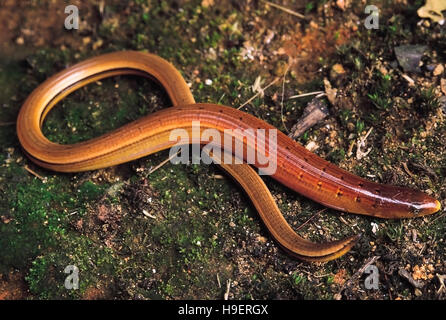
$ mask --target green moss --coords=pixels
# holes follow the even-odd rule
[[[327,156],[327,160],[328,160],[334,163],[338,163],[345,159],[345,150],[342,148],[339,149],[333,149]]]
[[[24,164],[33,165],[27,160],[23,160],[13,126],[0,126],[0,207],[5,223],[0,223],[0,273],[18,267],[25,275],[34,298],[81,298],[92,288],[111,288],[113,297],[162,299],[169,298],[221,298],[228,279],[239,282],[230,289],[234,297],[243,299],[286,298],[331,299],[338,290],[333,276],[341,267],[355,273],[371,254],[369,241],[376,241],[379,250],[406,257],[401,251],[405,243],[407,221],[385,222],[376,236],[370,233],[370,218],[343,215],[350,227],[341,222],[336,210],[327,210],[299,232],[316,241],[325,241],[327,237],[339,239],[353,232],[363,231],[363,243],[345,257],[321,266],[300,264],[276,247],[244,194],[230,179],[216,178],[223,173],[213,166],[167,164],[149,175],[144,168],[153,167],[168,157],[167,151],[111,169],[75,175],[56,174],[33,166],[34,171],[49,178],[45,184],[22,168]],[[282,46],[280,36],[295,33],[294,24],[268,24],[273,21],[288,19],[280,10],[267,10],[261,3],[248,10],[222,3],[204,9],[199,0],[180,4],[163,1],[159,3],[137,0],[129,4],[119,2],[108,4],[96,35],[105,43],[99,51],[52,48],[31,52],[25,61],[1,62],[0,83],[0,121],[15,121],[21,103],[38,84],[66,66],[95,54],[124,49],[144,50],[158,54],[173,63],[191,84],[196,101],[219,103],[236,107],[254,95],[251,86],[258,75],[268,83],[273,77],[275,66],[285,66],[285,58],[267,54],[264,62],[243,60],[240,54],[245,41],[249,41],[265,54]],[[441,40],[434,40],[418,29],[409,31],[417,7],[409,3],[407,11],[383,10],[378,31],[366,31],[361,28],[351,34],[352,42],[340,47],[336,55],[320,59],[321,73],[312,81],[296,83],[292,70],[287,76],[285,94],[322,90],[324,77],[329,75],[329,66],[340,62],[347,71],[347,78],[335,84],[351,101],[338,112],[335,106],[330,120],[340,138],[335,148],[323,143],[318,151],[328,159],[364,177],[373,173],[378,181],[385,181],[384,167],[397,177],[398,185],[413,184],[420,190],[430,189],[434,194],[444,197],[445,166],[443,137],[446,128],[440,124],[429,132],[423,119],[435,113],[438,107],[433,90],[423,89],[413,91],[386,65],[389,72],[385,75],[377,71],[384,62],[395,60],[391,44],[403,42],[422,43],[431,42],[431,48],[441,47]],[[49,115],[44,126],[44,134],[55,142],[72,143],[95,137],[170,104],[163,90],[148,80],[122,76],[92,84],[66,97]],[[281,111],[281,85],[271,87],[264,97],[255,99],[244,110],[284,130],[281,113],[289,129],[310,99],[285,100]],[[267,178],[267,183],[288,221],[295,227],[310,218],[322,207]],[[351,132],[356,136],[371,127],[375,128],[368,141],[373,151],[360,162],[346,155]],[[411,219],[421,242],[441,238],[445,230],[444,218],[430,223]],[[402,162],[408,159],[422,161],[437,174],[436,179],[419,170],[411,181],[400,169]],[[108,222],[96,219],[99,205],[121,206],[122,211],[113,229]],[[71,291],[64,288],[66,265],[77,265],[80,270],[80,289]],[[315,137],[323,141],[326,131],[316,128],[307,131],[300,141],[305,142]],[[317,14],[325,1],[312,1],[305,7],[306,14]],[[264,34],[269,28],[277,34],[268,48],[263,42]],[[395,101],[406,93],[415,98],[413,103]],[[441,258],[445,242],[437,241],[434,249]],[[145,192],[152,202],[146,203],[134,195]],[[126,17],[117,24],[112,19],[125,10]],[[124,190],[131,185],[136,193],[127,196]],[[252,30],[251,25],[259,16],[262,23]],[[395,290],[405,296],[405,288],[397,285]],[[409,122],[401,122],[400,112],[404,113]],[[394,134],[393,127],[401,130],[401,136]],[[349,122],[354,125],[353,132],[347,131]],[[211,48],[217,53],[216,59],[209,53]],[[212,80],[212,85],[205,85],[206,78]],[[84,220],[85,228],[77,227]],[[267,244],[257,239],[267,238]],[[435,156],[425,155],[434,150]]]
[[[93,201],[97,199],[102,195],[103,195],[108,186],[107,184],[98,185],[90,181],[86,181],[80,186],[78,190],[79,196],[79,200],[82,202],[89,202]]]
[[[16,187],[15,199],[11,199],[9,206],[12,210],[9,213],[12,219],[11,223],[0,225],[2,236],[0,239],[0,245],[2,249],[0,253],[4,269],[13,266],[17,268],[22,268],[28,264],[31,259],[46,249],[55,246],[60,238],[66,231],[65,227],[67,219],[66,214],[62,208],[72,205],[71,199],[67,194],[59,193],[54,184],[45,184],[37,179],[33,179],[25,184],[18,184]]]
[[[292,280],[294,285],[298,286],[300,284],[305,282],[305,277],[304,277],[300,274],[293,273],[292,276]]]
[[[421,114],[424,116],[428,115],[429,113],[433,113],[435,110],[439,108],[440,104],[438,98],[436,97],[434,87],[431,87],[425,90],[421,89],[415,102],[415,105]]]
[[[381,110],[388,110],[392,107],[391,86],[392,86],[391,81],[391,77],[388,75],[384,75],[378,72],[377,77],[378,79],[374,87],[373,93],[368,93],[368,97],[375,107]]]
[[[94,287],[100,287],[101,283],[115,275],[117,262],[109,249],[97,246],[86,238],[73,236],[63,237],[60,250],[53,251],[36,258],[33,262],[26,279],[28,281],[31,292],[37,297],[41,299],[62,299],[81,298],[85,293],[87,289]],[[78,288],[70,288],[65,287],[65,282],[68,276],[73,274],[72,269],[68,269],[66,274],[65,272],[66,266],[75,266],[78,270]]]

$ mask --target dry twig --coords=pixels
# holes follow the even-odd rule
[[[229,296],[231,283],[231,279],[227,280],[227,282],[226,291],[224,295],[224,300],[228,300]]]
[[[44,182],[48,181],[47,180],[47,178],[40,175],[31,169],[26,165],[24,167],[25,171],[26,170],[33,175]]]
[[[314,91],[316,92],[312,92],[296,95],[291,96],[287,99],[294,99],[304,97],[315,95],[325,94],[325,92],[323,91]]]
[[[262,0],[262,2],[280,10],[281,10],[287,13],[295,16],[302,19],[307,20],[307,18],[303,15],[299,13],[285,7],[268,1]]]
[[[0,122],[0,126],[7,126],[16,124],[16,122],[12,122],[14,121],[10,122]]]
[[[357,143],[357,147],[356,156],[357,160],[360,160],[365,157],[371,152],[372,148],[371,146],[366,152],[365,150],[365,152],[360,149],[366,146],[366,141],[373,129],[373,127],[371,127],[368,131],[364,137],[358,138]]]
[[[181,150],[180,150],[175,154],[171,155],[170,157],[163,161],[159,164],[153,168],[151,168],[148,174],[150,175],[151,174],[163,166],[168,162],[178,155],[179,154]]]
[[[424,285],[425,284],[420,281],[415,280],[409,272],[403,268],[400,268],[398,272],[399,275],[407,279],[410,284],[414,287],[419,289],[423,287]]]
[[[365,271],[368,266],[373,264],[382,256],[374,256],[370,258],[366,261],[366,262],[350,279],[344,284],[340,290],[337,295],[340,296],[343,290],[344,290],[352,285],[353,281],[355,281],[361,277],[361,276]]]
[[[404,163],[402,164],[405,171],[411,178],[415,178],[415,176],[409,169],[406,162],[402,162]]]
[[[437,295],[439,295],[444,292],[446,291],[446,288],[444,282],[446,279],[446,275],[444,275],[436,274],[437,277],[440,283],[440,287],[437,291]]]
[[[243,107],[251,102],[261,94],[267,89],[274,84],[280,79],[278,78],[276,78],[269,84],[264,88],[258,92],[253,96],[237,108],[239,110]]]
[[[291,65],[287,65],[287,67],[283,76],[282,89],[281,109],[281,117],[282,123],[284,127],[287,132],[288,134],[289,132],[286,126],[284,119],[283,112],[284,100],[285,84],[286,76],[289,70],[290,66]]]
[[[288,136],[295,139],[301,135],[307,130],[316,124],[324,119],[329,115],[329,111],[327,107],[323,101],[317,98],[313,98],[307,105],[304,110],[303,114],[296,124],[291,128],[291,132]]]
[[[300,229],[313,220],[317,217],[319,216],[319,214],[327,210],[325,209],[327,208],[323,209],[317,212],[313,215],[307,220],[299,226],[296,229],[296,231],[300,230]]]

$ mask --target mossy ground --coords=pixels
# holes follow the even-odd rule
[[[327,209],[298,232],[305,237],[318,241],[338,239],[360,232],[364,235],[352,251],[340,259],[324,264],[310,264],[297,261],[283,252],[273,241],[241,189],[215,166],[165,164],[151,174],[150,169],[169,157],[167,151],[113,168],[78,174],[60,174],[44,170],[31,163],[22,152],[16,136],[14,123],[20,107],[30,92],[54,73],[85,58],[107,52],[128,49],[149,51],[171,61],[189,82],[196,101],[217,103],[238,107],[254,94],[251,87],[260,75],[264,86],[278,77],[280,81],[242,109],[286,131],[296,122],[310,98],[286,99],[295,94],[324,89],[323,79],[327,77],[340,96],[330,107],[330,116],[322,123],[307,131],[298,141],[304,144],[313,141],[320,147],[314,152],[350,171],[378,182],[409,186],[430,193],[446,205],[446,124],[439,99],[441,74],[436,76],[425,68],[421,74],[411,74],[417,85],[411,86],[394,63],[393,47],[402,44],[424,44],[428,46],[423,62],[427,65],[445,64],[446,32],[438,25],[418,25],[416,10],[422,2],[395,3],[380,1],[377,5],[381,10],[379,31],[363,28],[363,2],[356,1],[344,11],[327,1],[287,2],[282,4],[308,15],[312,24],[256,1],[136,1],[108,1],[103,9],[92,1],[78,2],[81,14],[80,30],[74,31],[63,30],[63,3],[34,1],[3,3],[2,14],[10,16],[10,23],[0,34],[3,43],[0,67],[0,298],[42,298],[195,299],[222,298],[226,290],[226,282],[231,280],[230,299],[298,298],[333,299],[342,291],[343,298],[380,299],[443,298],[436,274],[446,274],[444,233],[446,225],[442,212],[430,217],[408,220],[389,221],[347,214]],[[51,141],[73,143],[93,137],[169,105],[169,99],[157,84],[130,75],[104,80],[81,89],[60,102],[45,122],[44,132]],[[323,208],[266,177],[267,183],[287,220],[296,228]],[[379,255],[380,290],[365,290],[362,278],[344,285],[371,256]],[[424,285],[418,293],[397,271],[402,267],[414,273],[417,266],[426,268]],[[366,142],[371,151],[362,161],[349,152],[352,143],[371,128],[372,132]],[[66,265],[76,265],[80,270],[80,290],[64,289]],[[25,166],[38,173],[44,180],[29,173]],[[335,72],[338,63],[345,72]],[[380,228],[372,233],[372,222]],[[21,288],[19,293],[10,288]]]

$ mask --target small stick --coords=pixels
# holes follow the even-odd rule
[[[407,174],[412,178],[415,178],[415,176],[409,169],[406,162],[405,163],[404,161],[402,165]]]
[[[13,125],[17,122],[0,122],[0,126],[6,126]]]
[[[426,243],[424,243],[418,254],[420,257],[421,255],[424,251],[426,248]]]
[[[400,268],[398,272],[399,275],[407,279],[410,284],[416,288],[420,289],[421,288],[424,286],[424,285],[425,284],[420,281],[415,280],[409,272],[403,268]]]
[[[217,279],[218,287],[221,288],[221,284],[218,272],[216,276]]]
[[[290,96],[288,99],[292,99],[304,97],[315,95],[318,95],[326,92],[322,91],[316,91],[314,92],[305,93],[303,94]]]
[[[434,219],[427,224],[430,225],[439,219],[444,217],[446,213],[445,211],[443,214],[442,212],[442,214],[438,216]]]
[[[231,279],[227,280],[227,282],[226,291],[224,295],[224,300],[228,300],[229,296],[229,294],[231,283]]]
[[[291,129],[291,133],[287,135],[293,139],[297,138],[301,135],[307,130],[324,119],[329,115],[329,111],[325,103],[317,98],[313,98],[306,106],[302,115],[298,121]]]
[[[48,181],[47,180],[47,178],[40,175],[31,169],[26,165],[24,167],[25,171],[26,170],[30,173],[44,182]]]
[[[244,103],[237,108],[239,110],[243,107],[248,104],[256,98],[263,92],[278,81],[279,79],[280,78],[276,78],[269,84],[264,88],[258,92]]]
[[[310,276],[310,277],[319,278],[323,278],[331,275],[331,273],[324,274],[320,275],[317,275],[313,273],[309,272],[305,270],[302,270],[302,272]]]
[[[342,216],[338,216],[339,220],[346,225],[350,227],[352,227]]]
[[[350,144],[347,152],[347,156],[350,157],[352,156],[353,152],[353,148],[356,142],[354,141],[356,140],[352,140]]]
[[[369,258],[366,262],[350,279],[343,285],[341,289],[338,293],[339,296],[345,288],[351,286],[352,282],[360,278],[360,277],[364,272],[366,268],[370,265],[374,264],[381,256],[374,256],[370,258]]]
[[[414,85],[415,83],[415,81],[407,75],[405,74],[401,74],[401,75],[409,84],[410,85]]]
[[[438,295],[444,291],[446,290],[445,283],[444,285],[444,280],[446,280],[446,275],[441,275],[437,273],[436,275],[440,283],[440,287],[437,291],[437,295]]]
[[[327,210],[325,209],[327,208],[323,209],[317,212],[313,215],[307,220],[306,221],[296,228],[296,231],[300,230],[301,228],[310,222],[316,217],[320,215],[319,214]]]
[[[144,215],[145,216],[149,217],[153,219],[157,219],[155,218],[157,217],[150,214],[149,213],[147,210],[143,209],[143,211],[142,211]]]
[[[262,0],[262,2],[285,12],[300,18],[306,20],[308,19],[303,15],[299,13],[287,8],[282,6],[268,1]]]
[[[180,153],[180,149],[176,154],[170,156],[170,157],[163,161],[159,164],[153,168],[151,169],[150,170],[148,174],[150,175],[151,174],[163,166],[168,162],[171,160]]]
[[[364,265],[363,267],[358,270],[358,271],[355,275],[359,276],[363,274],[366,268],[370,265],[375,263],[380,257],[381,256],[374,256],[368,260]]]
[[[410,161],[409,163],[415,168],[420,169],[427,173],[430,177],[436,180],[438,179],[438,177],[437,175],[432,169],[425,165],[420,164],[414,161]]]
[[[223,93],[221,97],[219,99],[217,103],[217,104],[221,104],[220,103],[225,96],[225,93]]]
[[[284,127],[287,132],[288,134],[289,132],[289,131],[286,126],[284,119],[283,112],[284,102],[284,98],[285,84],[286,76],[289,70],[290,66],[291,65],[287,65],[287,69],[286,69],[284,74],[283,76],[282,91],[281,108],[281,117],[282,123]]]
[[[365,150],[365,152],[360,149],[363,147],[365,147],[367,138],[369,136],[373,129],[373,127],[371,127],[368,131],[364,137],[358,138],[357,143],[357,149],[356,156],[357,160],[360,160],[366,156],[371,152],[372,148],[371,146],[366,152]]]

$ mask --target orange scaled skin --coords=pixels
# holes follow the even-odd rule
[[[61,172],[72,172],[98,169],[130,161],[172,147],[177,141],[170,141],[170,132],[174,129],[183,128],[192,135],[192,121],[200,121],[200,131],[211,128],[223,133],[224,129],[255,129],[276,130],[273,126],[244,112],[222,105],[196,103],[181,75],[171,64],[159,57],[149,54],[130,51],[107,54],[86,60],[55,75],[36,88],[26,101],[20,111],[17,123],[17,131],[20,142],[29,158],[42,167]],[[440,203],[432,197],[415,190],[370,182],[341,169],[312,153],[277,130],[277,171],[271,176],[293,190],[329,207],[344,211],[384,218],[405,218],[432,214],[440,209]],[[174,106],[144,117],[100,137],[72,145],[60,145],[49,141],[42,135],[41,128],[44,118],[56,103],[78,88],[103,78],[120,74],[133,74],[154,78],[165,88]],[[315,261],[327,261],[341,256],[355,244],[359,236],[324,244],[313,243],[298,236],[285,221],[263,181],[248,164],[221,164],[222,168],[230,174],[246,191],[272,235],[287,251],[304,260]],[[256,149],[256,145],[235,134],[232,140],[242,142],[245,150]],[[206,144],[210,141],[200,140],[192,143]],[[263,167],[256,162],[256,167]]]

